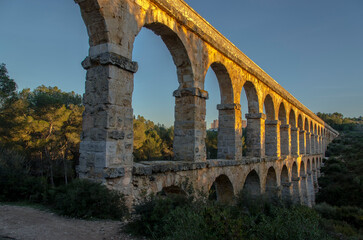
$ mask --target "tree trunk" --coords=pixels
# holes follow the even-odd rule
[[[48,162],[50,174],[50,179],[52,187],[54,187],[55,186],[54,182],[53,169],[52,162],[50,158],[50,155],[47,149],[45,147],[45,152],[46,158]]]
[[[67,162],[65,158],[65,154],[63,152],[63,158],[64,172],[65,184],[67,185],[68,184],[67,171]]]

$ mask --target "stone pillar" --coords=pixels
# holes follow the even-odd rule
[[[242,160],[242,127],[241,108],[240,104],[232,104],[218,104],[217,108],[219,111],[218,137],[218,148],[217,159],[227,159]]]
[[[310,201],[311,203],[309,196],[307,188],[307,178],[306,174],[300,174],[300,178],[301,194],[301,198],[300,200],[303,205],[311,206]]]
[[[293,203],[300,203],[300,189],[299,185],[300,177],[293,177],[292,180],[293,190],[292,199]]]
[[[312,132],[311,137],[311,154],[315,154],[315,136]]]
[[[299,155],[299,128],[292,127],[291,130],[291,155]]]
[[[299,137],[299,142],[300,146],[299,148],[300,154],[306,154],[306,131],[304,130],[300,130]]]
[[[317,181],[318,177],[318,173],[317,169],[313,169],[312,172],[313,179],[314,191],[316,194],[318,191],[318,179]]]
[[[311,134],[310,132],[306,132],[306,154],[310,154],[311,152]]]
[[[284,124],[280,125],[280,141],[281,151],[281,155],[287,156],[290,155],[291,151],[291,147],[290,130],[290,125],[288,124]]]
[[[85,93],[83,97],[83,103],[85,107],[83,117],[79,164],[77,170],[80,178],[86,178],[100,181],[108,185],[108,186],[125,194],[126,199],[131,205],[132,193],[132,186],[131,182],[132,178],[133,156],[133,112],[131,104],[132,100],[133,84],[133,75],[137,70],[137,63],[115,53],[109,52],[104,52],[87,57],[82,63],[83,67],[87,70]]]
[[[246,144],[247,148],[247,156],[256,157],[261,157],[265,155],[264,143],[265,119],[265,114],[261,113],[256,113],[258,114],[247,114],[245,115],[247,120]]]
[[[281,197],[284,202],[291,202],[292,200],[292,194],[291,194],[293,191],[292,186],[293,188],[293,183],[291,182],[285,182],[281,183],[282,188]]]
[[[312,206],[315,205],[315,192],[314,188],[312,172],[309,169],[307,172],[307,184],[308,188],[307,186],[310,201],[310,205],[308,206]]]
[[[319,146],[318,148],[319,144],[318,140],[319,142],[318,138],[319,140],[318,135],[315,135],[315,140],[314,138],[315,146],[315,152],[313,153],[318,154],[319,152]]]
[[[175,98],[175,115],[173,148],[175,160],[184,161],[196,161],[194,162],[206,161],[206,148],[205,146],[206,130],[205,116],[206,112],[206,99],[208,99],[208,92],[198,88],[185,88],[174,91],[173,95]]]
[[[274,156],[279,157],[280,155],[280,121],[276,120],[266,120],[265,123],[265,152],[266,156]]]

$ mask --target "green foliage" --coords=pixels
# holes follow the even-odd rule
[[[191,199],[180,196],[172,196],[167,198],[158,196],[151,196],[151,198],[146,201],[142,204],[135,207],[135,212],[139,217],[132,222],[127,226],[127,231],[131,232],[138,235],[142,235],[152,237],[160,238],[164,233],[163,227],[165,219],[164,218],[169,212],[176,208],[191,204]]]
[[[217,159],[217,142],[218,132],[216,131],[207,131],[206,143],[207,159]]]
[[[338,207],[336,206],[332,206],[326,203],[322,203],[315,206],[316,211],[320,213],[322,217],[326,218],[327,219],[331,219],[340,221],[345,222],[349,224],[358,229],[363,227],[363,209],[357,207],[347,206]]]
[[[184,239],[197,240],[240,239],[261,240],[279,239],[283,240],[288,239],[294,240],[317,239],[329,239],[326,233],[320,229],[320,217],[315,211],[307,207],[301,206],[296,206],[288,207],[281,204],[272,204],[263,199],[253,198],[254,204],[245,205],[246,201],[251,203],[251,199],[238,199],[236,205],[223,205],[213,201],[206,201],[205,199],[193,200],[180,196],[177,198],[167,198],[155,197],[137,208],[138,218],[127,226],[127,230],[135,234],[139,234],[157,239]]]
[[[148,120],[141,116],[139,116],[136,118],[134,117],[133,125],[134,129],[134,149],[133,153],[136,160],[168,160],[172,159],[173,155],[172,148],[173,141],[174,131],[173,127],[167,128],[163,125],[157,124],[156,126],[152,121]]]
[[[72,217],[90,219],[88,218],[109,219],[120,219],[125,216],[128,210],[125,206],[123,196],[118,193],[119,192],[109,190],[104,185],[86,180],[75,180],[67,185],[60,186],[51,190],[49,204],[50,202],[52,208],[59,214]]]
[[[322,113],[318,112],[317,115],[319,117],[335,129],[339,131],[344,131],[353,130],[357,128],[357,125],[362,125],[363,123],[363,118],[362,116],[357,118],[346,118],[342,115],[344,114],[338,113],[336,112],[331,114],[329,113]]]
[[[317,202],[325,202],[332,205],[341,206],[348,205],[363,208],[363,174],[362,176],[363,168],[363,130],[357,130],[352,132],[341,132],[340,136],[331,143],[328,147],[328,154],[330,155],[329,159],[325,161],[324,166],[321,170],[323,176],[319,178],[319,185],[322,187],[317,196]]]
[[[14,96],[15,96],[17,87],[15,81],[8,76],[8,72],[5,65],[6,64],[0,64],[0,107],[1,107]]]
[[[19,201],[44,202],[48,185],[45,178],[30,176],[28,172],[28,164],[23,156],[14,151],[7,150],[3,148],[0,148],[0,201],[10,201],[8,202]]]
[[[25,155],[30,164],[30,171],[32,175],[41,176],[45,176],[54,186],[54,179],[58,179],[63,176],[66,183],[69,177],[73,177],[74,173],[69,162],[77,160],[81,128],[83,108],[81,105],[81,97],[73,92],[69,93],[63,92],[56,87],[49,87],[41,86],[32,91],[25,89],[18,93],[14,92],[10,97],[11,99],[0,108],[0,144],[11,149],[15,149]]]

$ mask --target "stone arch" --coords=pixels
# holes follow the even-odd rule
[[[299,130],[303,130],[304,129],[303,122],[301,114],[299,114],[298,117],[298,127],[301,129]]]
[[[281,102],[279,107],[278,118],[281,124],[280,127],[280,151],[281,155],[285,155],[285,156],[290,154],[290,125],[287,124],[287,117],[286,110],[284,102]]]
[[[186,194],[186,193],[180,186],[172,185],[167,187],[163,187],[163,189],[157,194],[164,196],[177,196],[175,195],[181,196],[185,196]]]
[[[232,81],[229,73],[226,67],[220,62],[213,62],[210,66],[216,76],[219,86],[221,99],[221,103],[217,105],[218,113],[218,120],[217,155],[218,159],[242,159],[242,143],[241,139],[242,135],[242,131],[241,126],[236,128],[236,123],[240,122],[241,117],[240,104],[235,104],[233,100],[234,100]]]
[[[296,116],[295,112],[291,107],[289,115],[289,123],[291,127],[295,127],[296,129]]]
[[[305,148],[305,152],[306,154],[310,154],[311,152],[311,144],[310,135],[309,124],[308,119],[309,118],[305,117],[305,125],[304,123],[306,138],[305,136],[306,141]]]
[[[217,78],[220,91],[221,103],[222,104],[234,104],[233,100],[234,98],[232,82],[229,72],[223,63],[219,62],[213,62],[207,69],[211,68],[215,74]],[[207,73],[206,71],[205,74]]]
[[[299,153],[299,142],[298,129],[296,123],[296,115],[294,110],[292,109],[290,109],[289,118],[289,124],[291,128],[290,137],[291,135],[291,154],[296,155],[300,154]]]
[[[156,35],[160,36],[162,40],[168,49],[172,56],[172,58],[177,69],[178,80],[180,85],[179,89],[185,88],[192,87],[190,84],[190,80],[194,78],[193,69],[191,61],[186,48],[179,35],[167,26],[162,23],[157,22],[153,22],[144,25],[144,27],[153,31]]]
[[[112,38],[110,35],[110,30],[105,20],[105,16],[108,12],[103,13],[100,9],[101,9],[100,5],[97,0],[93,0],[91,1],[75,1],[79,4],[81,11],[82,17],[87,27],[87,31],[89,36],[89,44],[91,47],[105,43],[112,42]]]
[[[180,33],[173,30],[168,25],[152,18],[140,28],[138,33],[144,28],[148,29],[161,38],[162,42],[164,43],[172,57],[176,70],[179,86],[177,90],[172,93],[175,98],[174,118],[174,132],[179,133],[174,135],[173,145],[174,159],[177,160],[184,160],[189,161],[196,158],[200,161],[206,159],[205,142],[205,137],[200,138],[199,136],[205,136],[205,125],[199,124],[197,129],[195,129],[195,134],[188,134],[190,127],[187,121],[194,115],[202,116],[200,122],[204,124],[205,108],[201,108],[197,106],[190,107],[190,98],[196,95],[201,97],[200,105],[204,106],[207,94],[204,90],[192,88],[194,80],[193,66],[186,47],[183,41],[183,36],[180,36]],[[191,114],[179,114],[187,111]],[[189,149],[192,151],[185,152],[185,149]],[[196,144],[199,147],[195,147]]]
[[[305,132],[303,122],[301,114],[299,114],[298,117],[298,127],[299,145],[299,154],[305,154],[306,152],[306,143]]]
[[[223,175],[218,176],[213,183],[209,191],[209,198],[213,200],[217,200],[219,202],[225,203],[229,203],[233,201],[234,197],[234,191],[233,186],[230,180],[227,175],[221,174]]]
[[[318,146],[319,142],[318,137],[318,130],[317,125],[318,124],[314,123],[314,152],[313,152],[314,154],[318,153]]]
[[[314,154],[315,154],[315,141],[316,143],[315,138],[314,125],[312,121],[310,123],[310,137],[311,153]]]
[[[278,195],[277,182],[277,178],[275,169],[272,167],[270,167],[267,172],[266,180],[265,185],[265,193],[268,197],[274,199],[275,197],[276,199]]]
[[[247,98],[248,104],[248,114],[258,114],[259,112],[259,100],[255,85],[250,81],[246,81],[243,87],[244,90]]]
[[[268,156],[277,156],[279,155],[278,142],[279,136],[277,135],[279,126],[279,122],[276,120],[275,115],[275,110],[274,103],[272,98],[268,93],[265,98],[264,102],[264,106],[266,114],[265,127],[265,154]]]
[[[305,170],[305,166],[304,161],[301,161],[300,166],[300,180],[301,198],[301,202],[306,205],[309,205],[309,201],[307,187],[307,182]]]
[[[299,203],[300,201],[299,184],[298,167],[296,161],[294,161],[292,167],[292,189],[293,187],[292,201],[295,203]]]
[[[250,171],[245,180],[243,188],[243,195],[247,195],[252,197],[256,197],[260,195],[261,193],[261,187],[260,180],[259,176],[255,170],[251,170],[253,171]]]
[[[273,120],[277,119],[275,117],[275,109],[273,100],[270,94],[267,94],[264,100],[264,105],[266,113],[266,120]]]
[[[288,169],[286,165],[283,165],[281,172],[280,178],[281,180],[282,192],[281,194],[282,200],[287,202],[291,201],[291,181],[290,183]]]
[[[263,142],[263,133],[261,129],[261,126],[264,120],[263,115],[259,110],[259,100],[255,85],[250,81],[245,81],[243,88],[245,92],[247,98],[248,106],[248,114],[246,114],[247,123],[246,132],[246,143],[247,151],[246,155],[249,156],[260,157],[264,155]]]
[[[281,124],[287,124],[287,119],[286,110],[285,106],[283,102],[281,102],[279,108],[278,116],[278,120],[281,121]]]

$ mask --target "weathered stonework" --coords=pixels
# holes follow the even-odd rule
[[[240,191],[245,190],[257,194],[266,192],[270,196],[277,196],[310,205],[314,205],[314,194],[317,188],[317,180],[310,174],[320,166],[327,144],[339,134],[297,100],[185,3],[181,0],[77,0],[88,32],[90,45],[89,54],[82,64],[87,71],[84,99],[85,111],[83,117],[83,128],[78,173],[80,177],[101,181],[111,188],[124,193],[130,206],[142,200],[147,194],[170,191],[174,192],[187,180],[198,190],[208,192],[213,184],[217,194],[217,200],[224,202],[229,201]],[[132,107],[133,77],[139,66],[132,59],[133,46],[135,38],[143,27],[148,28],[161,37],[171,54],[176,67],[179,86],[174,92],[175,102],[174,147],[175,161],[161,161],[133,163],[133,111]],[[206,129],[205,117],[208,94],[204,89],[204,79],[209,68],[213,69],[218,79],[221,95],[221,102],[217,107],[219,114],[218,145],[218,160],[207,160],[205,147]],[[243,88],[248,99],[248,109],[243,109],[247,119],[247,157],[242,156],[242,125],[240,99]]]

